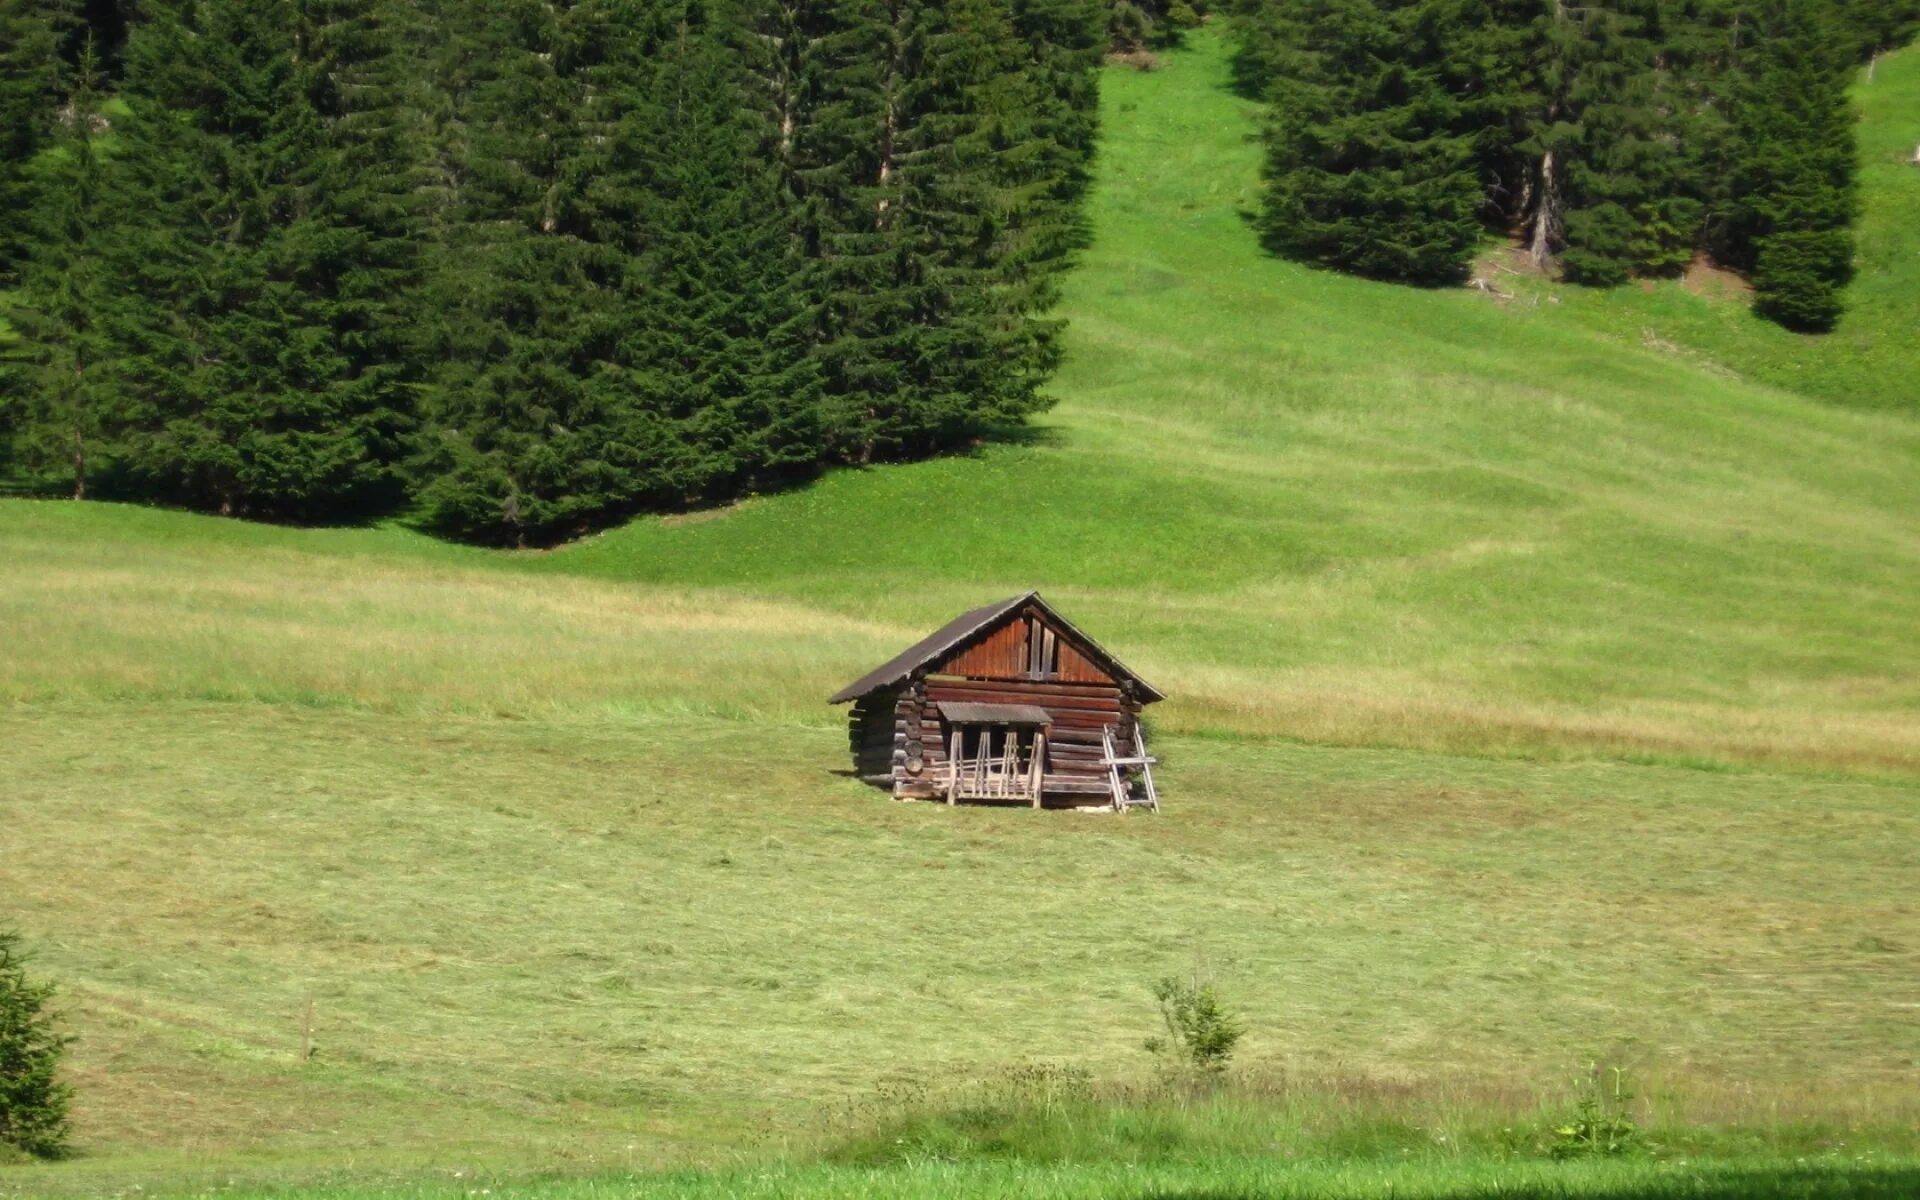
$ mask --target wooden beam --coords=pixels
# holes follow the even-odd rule
[[[1047,737],[1045,731],[1039,731],[1036,736],[1031,767],[1032,806],[1036,809],[1041,808],[1045,773],[1045,760]]]

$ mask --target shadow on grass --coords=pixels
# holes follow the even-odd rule
[[[1687,1167],[1676,1166],[1654,1175],[1615,1183],[1571,1176],[1564,1182],[1532,1178],[1505,1180],[1490,1178],[1481,1184],[1409,1190],[1407,1194],[1427,1200],[1666,1200],[1909,1200],[1920,1195],[1920,1168],[1855,1166],[1826,1168],[1816,1166],[1770,1169],[1701,1164]],[[1135,1194],[1141,1200],[1277,1200],[1309,1194],[1283,1186],[1273,1187],[1180,1189],[1152,1188]],[[1332,1196],[1338,1192],[1321,1190],[1311,1194]]]

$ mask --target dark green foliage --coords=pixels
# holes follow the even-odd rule
[[[433,522],[463,536],[518,544],[574,534],[641,507],[675,507],[781,480],[811,468],[821,453],[820,370],[810,354],[806,275],[793,237],[777,165],[758,156],[760,128],[743,106],[726,30],[707,9],[584,4],[553,11],[490,52],[496,73],[477,82],[461,118],[475,152],[440,272],[446,368],[434,389],[424,495]]]
[[[810,352],[810,308],[798,243],[791,237],[778,168],[756,154],[756,125],[743,110],[725,29],[697,4],[690,6],[655,60],[659,66],[650,88],[617,128],[605,186],[626,193],[609,204],[619,228],[648,232],[631,245],[639,267],[628,295],[636,319],[617,352],[622,369],[631,373],[637,408],[674,432],[679,452],[670,469],[645,482],[644,494],[652,503],[679,504],[771,483],[812,468],[821,442],[820,371]]]
[[[1875,54],[1903,46],[1920,34],[1920,0],[1829,0],[1838,20],[1852,40],[1851,52],[1859,60],[1867,60]]]
[[[1699,206],[1684,193],[1686,162],[1667,74],[1663,69],[1660,0],[1596,0],[1576,8],[1557,8],[1545,46],[1560,59],[1555,68],[1563,83],[1547,144],[1557,146],[1563,181],[1566,274],[1574,281],[1601,286],[1618,285],[1634,275],[1674,272],[1689,259],[1700,217]]]
[[[445,16],[455,39],[473,44],[467,78],[441,83],[458,100],[453,120],[459,132],[447,171],[457,182],[436,259],[430,308],[434,323],[430,355],[441,364],[431,389],[422,494],[434,525],[461,536],[519,544],[571,535],[616,515],[635,500],[636,480],[661,450],[632,419],[628,382],[613,365],[614,349],[626,332],[619,300],[634,265],[611,215],[597,209],[591,182],[603,169],[616,113],[606,83],[628,88],[642,63],[648,31],[614,19],[615,5],[595,2],[551,7],[510,0],[453,6]]]
[[[1736,153],[1732,175],[1730,253],[1752,270],[1757,311],[1791,328],[1815,332],[1832,328],[1844,308],[1841,290],[1853,272],[1851,223],[1857,211],[1857,153],[1853,139],[1854,113],[1847,95],[1847,62],[1835,55],[1823,23],[1819,0],[1763,0],[1754,8],[1755,40],[1746,56],[1746,78],[1733,113]]]
[[[1118,52],[1139,51],[1176,42],[1183,31],[1201,24],[1208,16],[1209,4],[1204,0],[1107,0],[1107,37],[1112,49]]]
[[[393,510],[407,489],[429,523],[461,537],[512,544],[563,539],[641,509],[681,507],[787,482],[830,464],[940,453],[1019,420],[1046,404],[1038,389],[1057,359],[1057,325],[1041,319],[1060,269],[1084,237],[1079,217],[1096,127],[1095,69],[1107,44],[1102,0],[642,0],[271,0],[247,6],[161,0],[135,8],[100,0],[64,26],[22,1],[0,15],[35,34],[10,40],[40,75],[24,90],[38,132],[21,161],[44,157],[63,83],[63,44],[93,28],[109,39],[136,12],[104,156],[89,141],[48,160],[48,247],[21,322],[31,347],[11,375],[31,450],[47,465],[91,411],[113,418],[82,436],[91,465],[107,449],[119,493],[237,514],[327,520]],[[85,377],[100,399],[79,406],[71,380]],[[57,371],[83,358],[106,371]]]
[[[67,1152],[69,1087],[58,1079],[58,1067],[70,1038],[57,1032],[48,1004],[54,994],[54,986],[29,978],[18,932],[0,927],[0,1146],[9,1146],[36,1157],[57,1158]]]
[[[1092,143],[1099,8],[1085,0],[958,4],[757,2],[708,4],[581,4],[544,11],[505,5],[473,10],[467,26],[486,49],[467,62],[471,80],[441,89],[460,100],[460,180],[436,285],[443,314],[422,491],[434,522],[461,535],[516,543],[565,537],[640,508],[684,506],[801,476],[824,464],[933,453],[1032,412],[1053,357],[1053,327],[1034,319],[1076,239],[1078,200]]]
[[[73,0],[0,0],[0,288],[13,278],[30,239],[28,216],[32,208],[31,163],[54,137],[56,114],[67,89],[68,73],[58,50],[77,21]]]
[[[1845,117],[1845,69],[1873,49],[1912,34],[1919,4],[1866,5],[1847,0],[1517,0],[1242,0],[1232,8],[1242,37],[1236,70],[1244,86],[1271,101],[1266,234],[1281,253],[1375,277],[1432,283],[1458,279],[1481,229],[1518,234],[1537,264],[1557,263],[1569,280],[1600,286],[1677,273],[1702,249],[1754,272],[1762,312],[1802,329],[1831,326],[1850,253],[1852,131]]]
[[[125,94],[132,114],[118,124],[128,214],[116,234],[120,271],[145,304],[116,331],[135,422],[123,458],[129,477],[143,494],[227,513],[314,519],[349,515],[391,504],[412,401],[404,303],[418,269],[405,119],[390,107],[404,66],[394,55],[377,0],[276,0],[270,3],[157,5],[131,41]]]
[[[20,265],[17,290],[6,312],[19,341],[0,366],[21,463],[30,469],[55,473],[75,499],[86,498],[90,481],[111,466],[127,420],[109,328],[116,310],[127,304],[115,284],[103,244],[113,236],[113,182],[101,150],[105,125],[99,111],[95,62],[90,46],[82,56],[77,86],[51,146],[36,160],[29,178],[35,201],[28,215],[28,252]]]
[[[1305,0],[1266,12],[1263,62],[1254,71],[1266,80],[1273,111],[1267,134],[1269,192],[1262,224],[1269,244],[1292,257],[1377,278],[1430,284],[1460,281],[1481,235],[1482,186],[1476,168],[1476,146],[1462,105],[1446,84],[1453,29],[1435,19],[1436,7],[1416,0]]]
[[[762,64],[797,84],[766,87],[766,93],[796,99],[767,123],[791,130],[778,155],[795,200],[796,231],[807,259],[819,360],[826,379],[822,431],[826,457],[858,463],[934,452],[1022,418],[1045,404],[1037,389],[1056,359],[1056,327],[1035,318],[1052,297],[1052,279],[1077,241],[1076,200],[1091,142],[1092,98],[1087,82],[1098,52],[1096,9],[1059,3],[1008,6],[976,0],[950,4],[875,2],[813,7],[794,16],[808,32],[806,53],[789,64]]]

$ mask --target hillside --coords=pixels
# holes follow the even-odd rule
[[[719,1159],[794,1145],[851,1094],[963,1077],[1034,1057],[1117,1076],[1143,1070],[1150,979],[1205,958],[1253,1022],[1246,1061],[1445,1108],[1485,1089],[1521,1107],[1595,1053],[1634,1064],[1670,1116],[1910,1127],[1920,805],[1920,659],[1911,586],[1920,575],[1920,424],[1770,387],[1767,372],[1666,331],[1650,339],[1573,295],[1532,306],[1364,283],[1264,258],[1247,224],[1259,158],[1217,38],[1203,34],[1158,72],[1108,71],[1092,247],[1070,283],[1060,403],[1026,442],[919,465],[835,474],[802,491],[630,526],[552,553],[509,555],[450,547],[398,528],[300,531],[106,505],[0,504],[2,895],[67,990],[86,1162],[12,1177],[84,1194],[111,1176],[336,1168],[398,1170],[532,1159],[570,1169]],[[1169,812],[1142,820],[896,806],[846,779],[832,689],[966,605],[1036,586],[1157,684]],[[297,1061],[308,1003],[318,1055]]]

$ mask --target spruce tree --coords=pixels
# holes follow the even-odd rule
[[[1757,312],[1790,328],[1807,331],[1831,330],[1844,309],[1842,290],[1852,273],[1853,241],[1850,227],[1858,209],[1857,154],[1854,138],[1855,117],[1847,92],[1851,72],[1843,56],[1838,56],[1819,0],[1759,0],[1754,9],[1755,37],[1745,56],[1745,76],[1734,111],[1735,158],[1732,182],[1731,253],[1751,271]]]
[[[1836,19],[1851,43],[1845,51],[1861,61],[1868,61],[1876,54],[1901,47],[1920,35],[1920,0],[1829,0]]]
[[[1199,25],[1208,17],[1209,4],[1205,0],[1106,0],[1107,16],[1107,41],[1114,52],[1135,52],[1176,43],[1183,31]]]
[[[810,164],[800,175],[820,318],[820,355],[828,383],[827,424],[833,457],[856,462],[929,454],[1023,417],[1046,403],[1037,388],[1056,357],[1057,327],[1037,317],[1070,238],[1061,228],[1062,164],[1076,161],[1029,137],[1039,105],[1024,70],[1033,50],[1001,5],[972,0],[946,4],[888,0],[845,5],[818,77],[826,101],[802,145]]]
[[[141,296],[144,310],[117,330],[136,425],[124,452],[129,477],[146,495],[221,512],[314,519],[374,510],[392,503],[413,401],[411,355],[403,341],[417,272],[417,231],[411,203],[413,147],[393,106],[400,66],[384,18],[386,0],[269,0],[259,4],[159,3],[131,37],[125,95],[132,112],[117,125],[129,196],[128,216],[116,234],[118,269]]]
[[[1050,200],[1071,209],[1086,187],[1098,130],[1098,72],[1105,44],[1101,28],[1102,9],[1097,0],[1014,0],[1011,10],[1015,30],[1026,44],[1024,76],[1030,124],[1021,134],[1031,145],[1024,150],[1031,162],[1031,174],[1047,183]]]
[[[601,181],[606,207],[635,261],[620,299],[629,319],[611,365],[626,376],[632,389],[632,421],[658,431],[668,453],[655,456],[640,483],[645,499],[676,506],[805,473],[819,458],[820,371],[811,351],[808,297],[777,164],[757,155],[756,129],[745,107],[724,15],[695,0],[680,12],[665,45],[651,56],[651,78],[615,131],[611,159]]]
[[[58,1067],[70,1038],[57,1032],[48,1005],[54,994],[52,985],[29,978],[18,933],[0,927],[0,1145],[11,1146],[36,1157],[57,1158],[67,1152],[69,1087],[58,1079]]]
[[[462,537],[511,545],[548,542],[587,531],[636,507],[649,471],[678,453],[671,431],[636,420],[632,378],[618,368],[618,346],[633,333],[623,299],[637,267],[626,232],[606,206],[604,175],[621,106],[640,89],[649,51],[660,41],[658,23],[642,4],[608,0],[548,6],[523,0],[484,0],[449,12],[453,37],[473,47],[448,172],[457,182],[435,258],[430,353],[439,365],[427,403],[428,428],[416,470],[428,519],[437,528]]]
[[[1576,35],[1571,42],[1557,37],[1551,43],[1568,57],[1559,68],[1567,74],[1561,121],[1566,250],[1563,261],[1569,279],[1592,285],[1615,286],[1638,274],[1660,274],[1677,270],[1690,256],[1701,217],[1700,205],[1687,194],[1681,119],[1664,64],[1661,0],[1590,0],[1570,23]],[[1565,15],[1554,18],[1564,28]]]
[[[77,22],[75,0],[0,0],[0,289],[8,285],[29,242],[28,216],[34,204],[30,176],[32,162],[54,137],[56,113],[68,89],[66,65],[60,53],[63,42]]]
[[[114,235],[114,183],[101,149],[105,126],[99,110],[99,73],[90,45],[83,51],[73,96],[56,129],[55,141],[36,161],[30,177],[34,195],[18,289],[5,309],[20,342],[1,366],[11,399],[11,417],[23,465],[58,474],[74,499],[86,499],[91,481],[112,466],[126,420],[110,329],[115,311],[127,303],[116,287],[106,251]]]
[[[1420,0],[1307,0],[1267,11],[1261,74],[1268,78],[1272,113],[1266,130],[1268,191],[1262,225],[1269,244],[1289,257],[1383,279],[1433,284],[1462,280],[1480,234],[1482,196],[1473,131],[1464,127],[1462,102],[1446,86],[1452,30],[1435,6]]]

